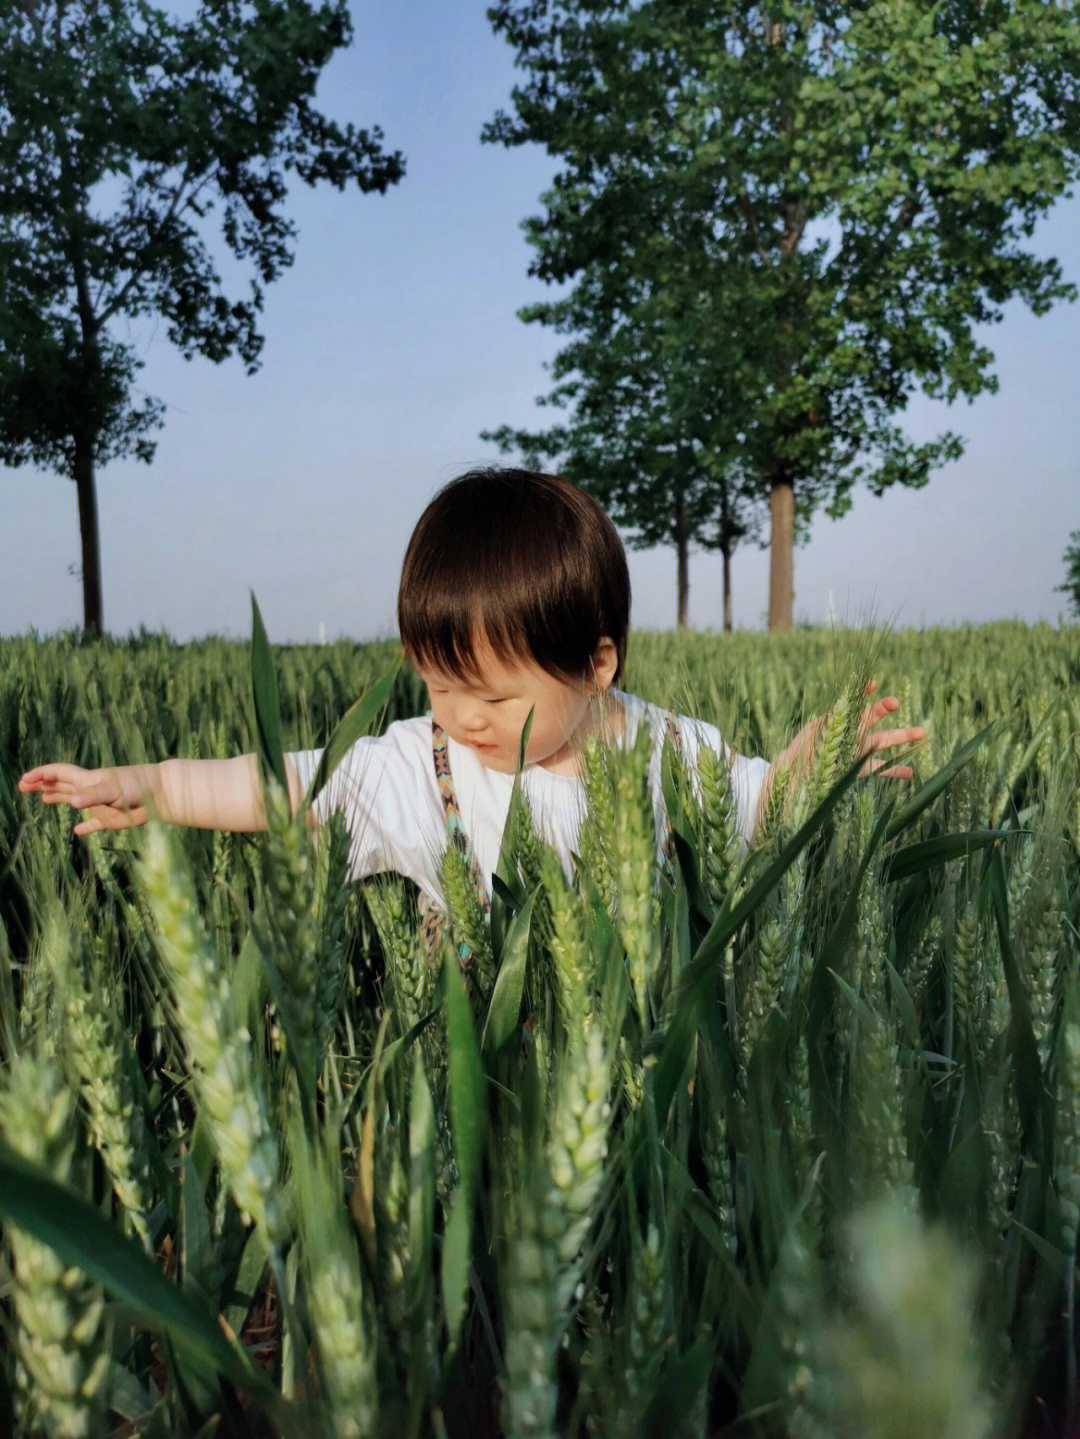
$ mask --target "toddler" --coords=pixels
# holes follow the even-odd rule
[[[624,550],[612,521],[594,500],[561,477],[514,469],[471,470],[442,489],[423,512],[406,550],[397,604],[400,636],[406,654],[428,689],[431,714],[393,723],[382,737],[362,739],[350,750],[314,803],[314,823],[340,810],[348,827],[353,878],[391,870],[414,880],[429,903],[444,906],[438,871],[449,840],[465,850],[481,890],[495,871],[526,717],[533,714],[521,784],[537,831],[570,866],[584,812],[584,787],[578,771],[582,741],[593,732],[618,745],[631,744],[643,724],[652,731],[650,782],[658,818],[662,820],[661,759],[665,735],[671,727],[691,770],[700,745],[710,745],[729,766],[740,832],[751,845],[775,767],[806,759],[817,731],[812,721],[774,762],[736,755],[713,726],[669,714],[617,688],[626,657],[631,589]],[[19,789],[87,812],[75,834],[142,825],[150,811],[172,824],[243,831],[266,828],[259,772],[254,754],[227,760],[183,760],[89,771],[69,764],[43,764],[20,777]],[[860,728],[864,772],[910,779],[908,766],[885,767],[875,754],[925,737],[921,726],[872,732],[899,704],[889,696],[867,705]],[[319,750],[286,755],[289,795],[297,808],[319,762]]]

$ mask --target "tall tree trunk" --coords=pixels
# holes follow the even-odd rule
[[[73,475],[77,495],[81,543],[84,614],[84,630],[89,637],[100,638],[103,628],[100,555],[97,508],[93,468],[93,438],[86,430],[74,434],[74,452]]]
[[[770,548],[769,631],[787,632],[791,630],[793,601],[794,481],[780,466],[772,475],[769,495],[771,528]],[[796,349],[794,339],[799,327],[799,301],[798,278],[791,259],[798,249],[806,227],[807,211],[805,199],[798,189],[785,186],[782,199],[783,229],[779,240],[781,282],[785,298],[780,323],[780,342],[775,351],[776,383],[778,391],[787,391],[794,370]],[[795,134],[795,107],[793,91],[783,105],[779,124],[788,143],[793,145]],[[784,25],[772,22],[768,39],[769,46],[784,44],[785,38]]]
[[[730,633],[732,629],[731,586],[731,559],[734,535],[730,512],[728,484],[726,478],[722,481],[721,492],[720,544],[723,560],[723,629],[725,633]]]
[[[70,433],[73,443],[72,477],[76,485],[81,543],[85,634],[99,639],[103,629],[99,534],[94,472],[94,455],[98,429],[87,421],[99,398],[101,387],[101,357],[98,337],[99,323],[91,301],[89,273],[84,250],[83,229],[85,218],[80,207],[73,207],[74,216],[68,236],[67,245],[75,288],[80,329],[79,355],[84,389],[81,407],[77,404]],[[71,194],[70,165],[65,152],[62,167],[64,191]]]
[[[675,508],[674,531],[677,553],[677,621],[679,629],[686,629],[688,625],[689,580],[688,559],[688,532],[685,499],[680,491],[676,496]]]
[[[791,631],[793,600],[794,485],[791,479],[782,476],[773,480],[770,491],[770,511],[771,525],[770,548],[769,631]]]

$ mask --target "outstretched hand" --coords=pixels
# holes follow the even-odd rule
[[[75,835],[85,835],[104,830],[127,829],[145,824],[148,817],[141,790],[135,783],[130,770],[106,769],[88,770],[72,764],[55,763],[37,766],[23,774],[18,783],[19,792],[39,795],[44,805],[64,804],[87,812],[87,817],[74,826]]]
[[[877,754],[886,750],[918,742],[926,737],[925,727],[913,726],[885,730],[875,734],[869,732],[900,707],[900,701],[894,696],[887,696],[868,705],[863,712],[858,729],[859,742],[858,755],[868,757],[859,772],[862,777],[877,774],[884,778],[908,780],[914,778],[914,771],[910,765],[889,765],[887,760],[873,758]],[[872,695],[878,688],[876,680],[866,684],[865,694]]]

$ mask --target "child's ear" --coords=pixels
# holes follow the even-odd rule
[[[592,677],[600,693],[606,692],[613,684],[618,668],[618,653],[615,644],[608,636],[600,638],[592,658]]]

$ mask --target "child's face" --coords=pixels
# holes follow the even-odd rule
[[[512,774],[517,766],[521,734],[530,710],[534,713],[525,760],[563,774],[578,772],[578,745],[593,725],[592,700],[610,686],[616,669],[615,646],[602,640],[596,655],[595,673],[574,682],[555,677],[532,661],[502,662],[486,644],[477,648],[478,676],[461,677],[416,664],[417,672],[428,688],[433,717],[451,739],[473,748],[486,768]]]

